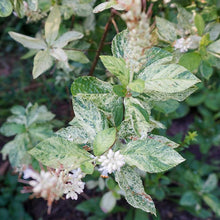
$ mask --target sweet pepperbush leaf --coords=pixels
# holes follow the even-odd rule
[[[39,144],[29,151],[29,153],[44,165],[55,169],[58,168],[62,167],[65,169],[69,170],[79,168],[81,164],[85,162],[91,160],[90,155],[88,152],[81,148],[76,144],[60,137],[52,137],[48,139],[46,139],[46,140],[39,143]]]
[[[185,159],[173,149],[172,148],[157,140],[152,139],[150,138],[146,138],[148,139],[139,140],[128,143],[127,147],[122,150],[122,154],[123,154],[127,163],[132,166],[135,166],[144,171],[151,173],[156,173],[166,171],[173,167],[174,167],[184,161]]]
[[[118,181],[119,186],[125,193],[125,197],[128,203],[134,207],[137,208],[141,209],[146,212],[149,212],[155,215],[156,215],[156,210],[153,201],[149,195],[145,193],[143,185],[140,177],[135,170],[131,167],[126,165],[121,168],[121,170],[116,172],[115,176],[117,183]]]

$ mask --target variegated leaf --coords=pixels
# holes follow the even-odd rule
[[[85,162],[90,160],[91,158],[89,153],[81,148],[76,144],[60,137],[53,137],[39,143],[36,147],[29,151],[29,153],[44,165],[56,169],[61,167],[68,170],[79,168],[81,164]]]
[[[79,51],[69,50],[65,50],[65,52],[67,55],[69,60],[70,60],[77,62],[85,64],[83,63],[89,63],[89,60],[83,52]]]
[[[172,23],[169,21],[163,18],[157,17],[156,18],[156,24],[158,31],[159,37],[160,39],[171,43],[175,41],[177,39],[176,26],[174,23]]]
[[[138,77],[139,78],[145,81],[145,92],[147,93],[151,92],[170,93],[174,93],[183,92],[183,91],[188,89],[197,83],[201,81],[191,73],[188,70],[181,66],[176,64],[163,65],[151,64],[151,65],[142,70]]]
[[[112,53],[114,57],[120,58],[124,58],[126,56],[125,52],[126,52],[127,43],[128,39],[127,38],[128,32],[129,31],[125,30],[121,32],[115,36],[112,42]]]
[[[100,4],[93,9],[93,13],[98,13],[110,8],[116,5],[117,5],[117,1],[115,0],[111,0],[108,2],[104,2]]]
[[[38,49],[36,50],[46,49],[47,47],[46,43],[41,39],[34,38],[24,35],[14,32],[9,32],[9,35],[15,40],[20,43],[25,47],[32,49]]]
[[[185,159],[174,150],[170,147],[160,141],[152,139],[153,138],[146,138],[146,139],[134,141],[129,142],[126,148],[124,148],[121,152],[124,156],[127,163],[132,166],[136,166],[140,169],[147,172],[151,173],[155,173],[167,171],[168,170],[183,162],[184,160]]]
[[[220,40],[218,40],[214,42],[207,47],[207,50],[213,54],[214,55],[218,57],[220,57]]]
[[[10,15],[12,13],[13,9],[12,3],[8,0],[1,0],[0,3],[0,17],[6,17]]]
[[[149,212],[155,215],[156,215],[156,210],[152,199],[144,190],[144,188],[140,177],[137,173],[132,167],[128,166],[125,166],[121,168],[121,170],[116,172],[115,176],[117,183],[118,181],[119,186],[125,193],[125,197],[128,203],[134,207],[137,208],[141,209],[146,212]]]
[[[90,140],[94,140],[95,137],[98,132],[108,128],[107,120],[104,115],[92,102],[87,99],[84,98],[79,95],[80,96],[77,96],[73,97],[73,107],[75,115],[74,121],[75,120],[76,121],[77,120],[80,125],[81,126],[82,126],[89,137]]]

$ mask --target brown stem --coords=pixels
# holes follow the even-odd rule
[[[73,14],[71,21],[70,31],[71,30],[72,30],[74,26],[75,16]]]
[[[98,61],[101,51],[104,45],[104,42],[107,36],[108,31],[113,17],[114,17],[114,13],[112,12],[110,17],[105,27],[105,29],[100,42],[98,49],[96,53],[96,55],[91,68],[89,74],[89,76],[92,76],[93,74]]]
[[[112,19],[112,23],[115,29],[117,34],[119,33],[119,30],[117,25],[113,17]]]

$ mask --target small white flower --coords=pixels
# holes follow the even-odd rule
[[[101,164],[101,166],[98,170],[102,172],[102,176],[107,177],[109,172],[109,174],[110,174],[115,171],[120,171],[120,168],[125,164],[123,155],[120,154],[120,151],[114,152],[113,152],[111,148],[106,155],[102,155],[98,160]]]
[[[77,200],[78,198],[78,194],[82,193],[85,185],[85,183],[80,180],[84,177],[84,174],[82,173],[80,168],[79,168],[75,170],[70,171],[73,173],[71,175],[69,172],[68,177],[68,179],[64,186],[64,194],[66,194],[66,199],[72,198],[70,199],[74,200]]]
[[[177,40],[174,45],[175,49],[179,49],[181,53],[187,52],[190,47],[191,42],[190,38],[185,38],[187,39],[181,38]]]
[[[199,47],[199,43],[201,39],[201,37],[194,35],[193,35],[186,38],[181,38],[176,41],[174,45],[175,49],[179,49],[181,53],[187,52],[189,48],[190,49],[197,49]]]

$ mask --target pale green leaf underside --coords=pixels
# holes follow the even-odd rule
[[[45,34],[46,40],[48,44],[53,44],[53,43],[56,39],[58,35],[60,25],[61,21],[61,15],[59,9],[59,8],[56,4],[51,11],[46,21],[45,26]]]
[[[81,148],[76,144],[70,141],[64,139],[60,137],[53,137],[39,143],[36,147],[29,151],[30,154],[38,160],[44,165],[55,169],[63,167],[64,169],[68,169],[69,170],[78,168],[84,162],[88,161],[90,158],[90,154],[86,151]]]
[[[85,64],[83,63],[89,63],[89,60],[83,52],[79,51],[69,50],[65,50],[65,52],[67,55],[69,60],[70,60],[77,62]]]
[[[105,2],[100,4],[93,9],[93,13],[98,13],[110,8],[116,5],[117,5],[117,1],[113,0],[109,1],[111,2]]]
[[[114,128],[109,128],[99,132],[96,136],[93,143],[93,150],[95,155],[97,156],[101,155],[106,151],[114,144],[116,137],[116,129]]]
[[[174,93],[181,92],[187,89],[188,89],[197,83],[201,81],[197,78],[185,68],[177,64],[161,65],[152,64],[144,69],[139,75],[138,78],[139,78],[145,81],[145,92],[152,92],[152,91],[164,93]]]
[[[125,193],[125,197],[128,203],[134,207],[137,208],[141,209],[146,212],[149,212],[155,215],[156,215],[156,210],[153,202],[151,198],[148,194],[145,193],[143,185],[140,177],[134,169],[129,166],[125,166],[121,168],[121,171],[117,171],[115,175],[116,180],[118,183],[120,187]]]
[[[20,43],[25,47],[29,48],[30,49],[38,49],[36,50],[46,49],[47,47],[46,43],[41,39],[34,38],[24,35],[14,32],[9,32],[9,35],[16,41]]]
[[[83,34],[79,32],[75,31],[70,31],[66,32],[54,42],[52,44],[53,48],[54,47],[62,48],[66,46],[69,42],[80,39],[83,37]]]
[[[166,171],[184,161],[184,158],[180,155],[174,150],[172,148],[157,140],[152,140],[154,139],[146,138],[148,139],[134,141],[130,142],[127,146],[123,151],[122,153],[125,157],[126,162],[130,165],[133,165],[144,171],[151,173],[155,173],[162,172]]]
[[[50,56],[49,51],[45,50],[47,51],[39,51],[34,58],[34,64],[33,71],[32,75],[33,73],[33,78],[35,79],[41,75],[43,73],[52,67],[53,63],[53,58]]]

